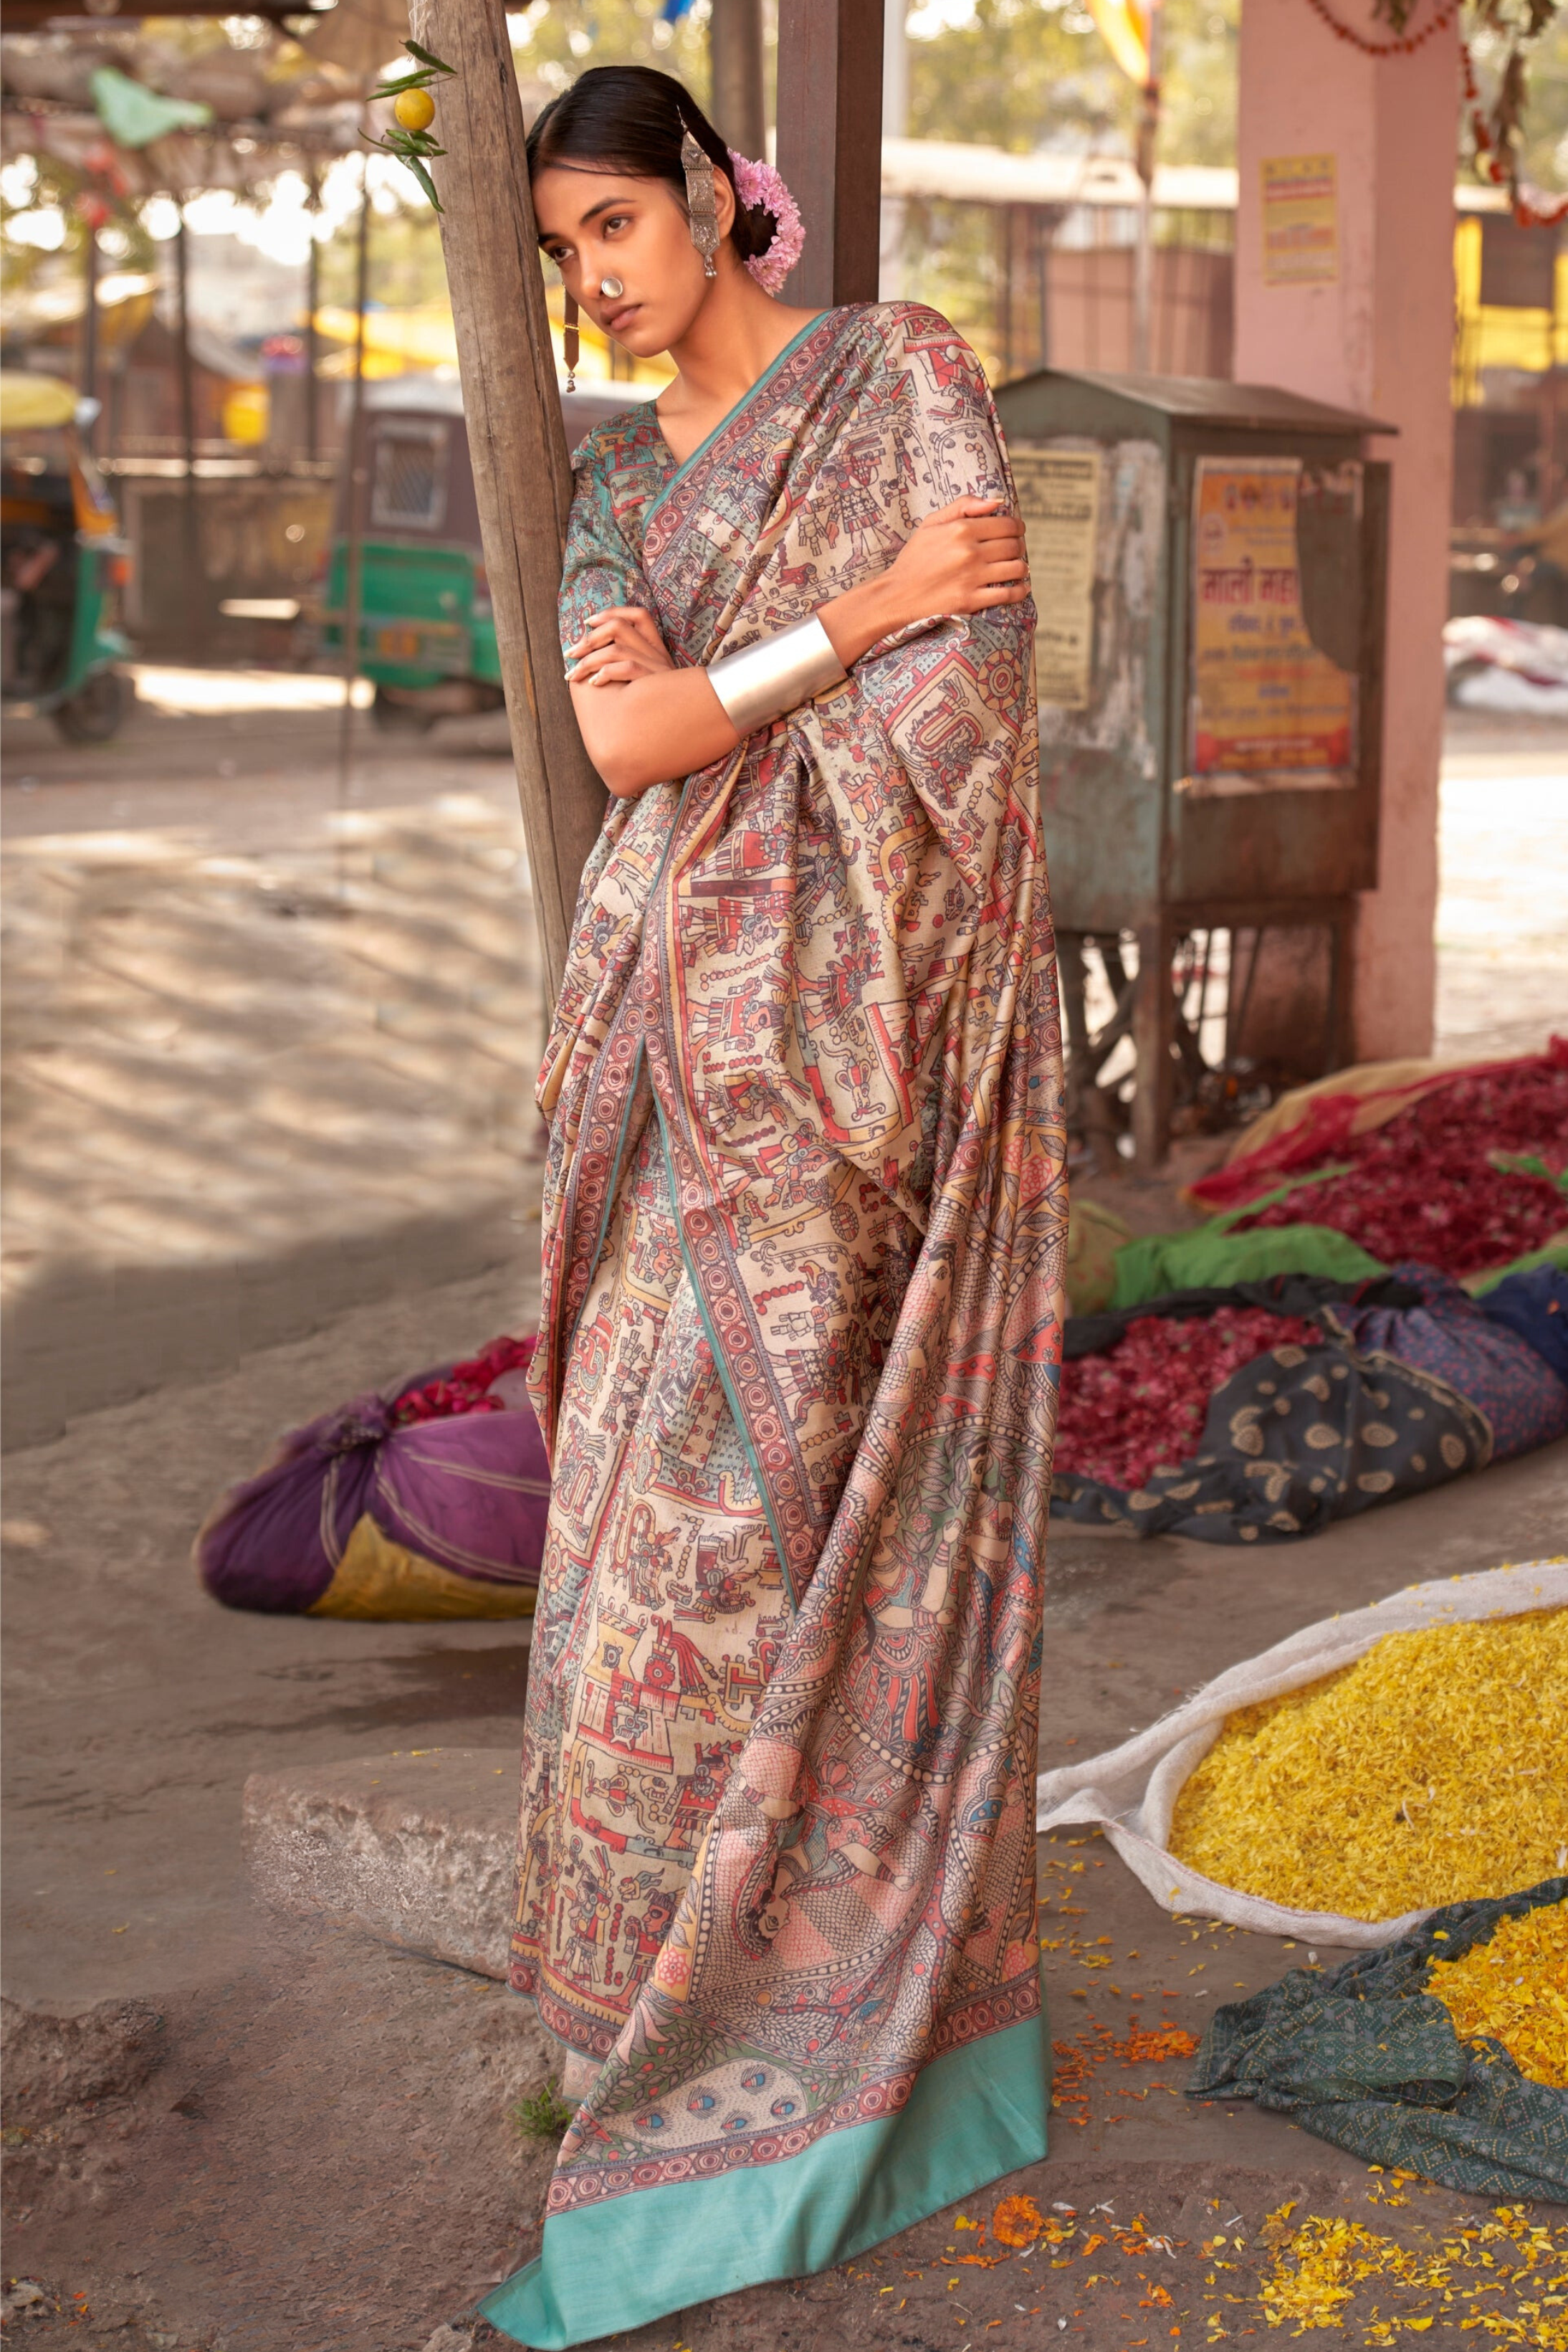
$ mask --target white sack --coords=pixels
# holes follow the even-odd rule
[[[1109,1752],[1039,1777],[1037,1826],[1040,1831],[1083,1823],[1098,1826],[1159,1905],[1168,1911],[1209,1916],[1249,1929],[1342,1946],[1375,1947],[1395,1939],[1429,1915],[1422,1909],[1383,1922],[1293,1909],[1218,1885],[1174,1857],[1166,1848],[1176,1799],[1186,1780],[1218,1738],[1227,1717],[1238,1709],[1308,1684],[1350,1664],[1388,1633],[1568,1606],[1568,1559],[1525,1563],[1410,1587],[1371,1606],[1314,1623],[1221,1675],[1162,1720]]]

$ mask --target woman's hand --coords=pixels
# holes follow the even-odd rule
[[[611,608],[591,616],[583,635],[567,649],[568,658],[576,664],[569,677],[573,688],[630,684],[632,680],[674,668],[653,615],[643,607],[627,606]]]
[[[1030,593],[1023,525],[1005,510],[1003,499],[960,498],[921,521],[885,572],[820,607],[818,615],[846,670],[879,640],[915,623],[1022,602]]]
[[[892,625],[896,629],[924,619],[980,611],[990,606],[1020,602],[1030,593],[1023,525],[1005,510],[1003,499],[962,498],[921,520],[884,575],[884,593],[899,616]]]
[[[643,607],[622,605],[591,615],[582,635],[566,649],[573,706],[587,751],[610,792],[617,797],[632,797],[653,782],[684,776],[735,747],[739,740],[702,668],[674,666],[652,614]]]

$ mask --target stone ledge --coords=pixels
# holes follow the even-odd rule
[[[358,1927],[384,1941],[497,1979],[505,1979],[513,1906],[518,1760],[515,1750],[435,1748],[346,1763],[251,1775],[243,1797],[244,1843],[253,1888],[270,1907],[297,1917],[329,1917]]]

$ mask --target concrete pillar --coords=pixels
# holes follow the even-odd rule
[[[1388,420],[1400,433],[1369,446],[1394,465],[1379,887],[1362,901],[1356,928],[1352,1026],[1358,1060],[1429,1052],[1434,1012],[1437,795],[1443,709],[1440,634],[1446,616],[1453,430],[1449,384],[1454,300],[1452,269],[1458,55],[1452,23],[1411,55],[1364,56],[1301,0],[1244,0],[1240,39],[1236,378],[1273,383]],[[1333,155],[1338,211],[1335,274],[1282,283],[1266,283],[1262,167],[1268,160]],[[1332,0],[1338,20],[1375,43],[1391,37],[1364,0]],[[1427,21],[1423,8],[1410,21],[1413,35]]]

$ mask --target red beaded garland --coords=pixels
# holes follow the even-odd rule
[[[1458,12],[1456,0],[1445,0],[1430,22],[1418,33],[1385,42],[1370,40],[1337,18],[1322,0],[1308,0],[1314,12],[1337,38],[1346,41],[1369,57],[1379,58],[1413,54],[1437,33],[1454,22]]]
[[[1548,206],[1538,205],[1525,196],[1495,151],[1495,142],[1480,108],[1480,97],[1468,45],[1461,37],[1459,47],[1471,131],[1476,145],[1478,164],[1493,184],[1510,186],[1513,218],[1524,226],[1552,226],[1568,217],[1568,196]],[[1337,18],[1323,0],[1308,0],[1314,13],[1336,38],[1349,43],[1364,55],[1375,58],[1412,55],[1427,41],[1456,21],[1458,0],[1444,0],[1433,17],[1418,33],[1388,42],[1372,41]]]

